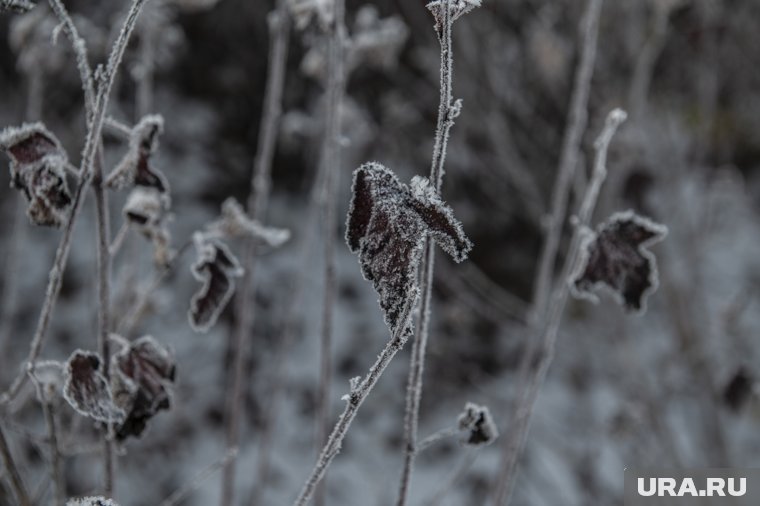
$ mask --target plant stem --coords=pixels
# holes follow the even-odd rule
[[[0,456],[2,456],[4,466],[8,472],[10,484],[15,494],[20,506],[32,506],[28,493],[22,480],[10,450],[7,440],[3,431],[2,426],[0,426]]]
[[[191,481],[174,492],[171,495],[161,502],[159,506],[175,506],[179,504],[208,478],[231,461],[237,458],[238,452],[236,448],[230,450],[220,459],[199,472]]]
[[[420,270],[420,288],[422,296],[419,319],[416,328],[416,334],[412,346],[410,368],[407,385],[404,430],[405,443],[404,448],[404,463],[398,492],[397,506],[405,506],[407,499],[415,458],[418,450],[417,445],[420,406],[422,393],[424,368],[429,331],[435,254],[434,243],[426,237]],[[455,112],[452,95],[453,73],[453,62],[451,0],[447,0],[444,11],[442,29],[440,36],[441,51],[440,56],[440,98],[436,132],[430,172],[430,182],[440,194],[442,186],[447,147],[450,130],[454,123]]]
[[[408,298],[398,321],[397,327],[393,330],[391,339],[371,367],[366,375],[358,385],[352,385],[350,393],[345,397],[346,405],[326,443],[313,469],[293,506],[306,506],[323,476],[335,457],[339,453],[344,439],[361,406],[393,358],[403,347],[409,337],[409,322],[415,299]]]
[[[268,75],[264,103],[264,108],[251,181],[251,187],[247,204],[250,219],[261,220],[268,206],[272,165],[276,144],[285,79],[290,26],[290,22],[284,1],[280,1],[276,9],[268,17],[270,36],[270,51]],[[238,445],[239,433],[238,425],[243,403],[243,381],[248,340],[253,326],[255,309],[257,244],[255,238],[246,238],[243,264],[245,270],[236,301],[236,320],[231,337],[230,350],[234,360],[231,376],[232,386],[226,404],[226,444],[229,452]],[[236,460],[231,458],[225,464],[222,474],[221,506],[233,505]]]
[[[539,347],[535,355],[528,357],[530,365],[527,371],[528,377],[521,383],[524,387],[519,398],[510,433],[507,439],[499,476],[495,499],[496,506],[504,506],[508,504],[514,486],[517,461],[524,447],[530,425],[533,409],[550,364],[553,358],[559,327],[569,292],[568,281],[576,263],[584,231],[589,225],[598,197],[601,186],[606,177],[606,156],[611,139],[618,127],[626,118],[626,113],[619,109],[614,109],[607,117],[603,131],[595,143],[596,156],[593,175],[585,194],[575,221],[575,228],[563,267],[561,276],[549,302],[550,306],[538,340]]]
[[[84,191],[89,184],[93,175],[96,155],[101,145],[101,135],[106,110],[114,80],[128,41],[142,7],[147,0],[134,0],[111,52],[107,65],[100,78],[100,84],[95,100],[92,118],[88,123],[88,130],[80,170],[81,179],[75,191],[71,208],[50,272],[43,305],[27,358],[24,363],[21,371],[8,388],[0,397],[0,407],[5,406],[15,398],[27,381],[27,367],[37,359],[41,351],[53,311],[59,294],[71,244],[73,228],[84,201]],[[73,37],[77,33],[67,28],[67,23],[63,21],[66,33]],[[84,80],[85,102],[87,104],[88,84],[89,80]],[[56,13],[56,5],[59,0],[51,0],[51,5]],[[80,62],[80,69],[84,68],[84,62]],[[75,46],[78,55],[80,50]]]
[[[56,416],[55,405],[51,402],[43,402],[42,405],[47,427],[50,448],[51,462],[51,477],[53,482],[55,494],[55,506],[64,506],[66,501],[66,492],[62,469],[62,461],[58,443],[58,422]]]
[[[328,60],[326,122],[322,161],[324,178],[324,190],[321,196],[324,238],[324,278],[320,349],[320,372],[317,396],[317,410],[316,433],[318,447],[324,444],[329,436],[330,396],[330,389],[332,366],[332,348],[333,314],[336,295],[336,283],[335,244],[337,240],[336,207],[337,203],[335,193],[339,181],[341,165],[341,108],[345,87],[344,48],[346,42],[345,11],[344,0],[334,0],[334,17],[328,42]],[[323,506],[325,502],[325,479],[317,488],[315,499],[315,506]]]

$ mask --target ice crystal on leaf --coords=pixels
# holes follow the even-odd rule
[[[163,174],[151,166],[151,158],[158,148],[158,136],[163,133],[163,118],[158,115],[149,115],[142,118],[138,124],[133,127],[127,152],[116,167],[108,177],[106,183],[108,187],[120,189],[131,185],[154,188],[165,198],[168,199],[168,184]]]
[[[484,446],[493,442],[498,436],[498,431],[496,426],[487,407],[468,402],[458,419],[458,428],[467,433],[462,443],[468,446]]]
[[[75,410],[84,415],[103,422],[123,422],[125,413],[114,404],[110,386],[101,371],[101,360],[97,354],[77,349],[69,358],[64,368],[64,384],[63,393],[64,397]]]
[[[35,224],[45,226],[59,226],[65,221],[65,211],[72,202],[66,179],[66,166],[68,162],[66,153],[57,139],[42,123],[23,124],[20,128],[9,127],[0,132],[0,149],[6,152],[11,159],[10,169],[13,187],[22,191],[28,202],[27,215]]]
[[[379,302],[390,330],[394,332],[404,309],[419,294],[417,270],[422,256],[425,238],[429,236],[458,262],[464,260],[472,245],[464,234],[461,224],[454,218],[453,213],[424,178],[414,178],[411,189],[400,181],[392,171],[377,163],[367,163],[355,171],[346,234],[347,243],[351,251],[358,254],[364,278],[372,282],[380,297]]]
[[[264,226],[257,221],[250,218],[237,200],[231,197],[222,204],[222,215],[220,219],[208,225],[206,229],[208,236],[229,238],[248,237],[258,240],[272,247],[278,247],[285,243],[290,237],[290,231],[286,229],[273,228]]]
[[[111,385],[115,404],[126,413],[126,418],[116,429],[116,438],[123,440],[130,436],[140,436],[145,428],[147,421],[159,411],[169,409],[171,405],[170,389],[175,377],[176,365],[172,354],[151,336],[144,336],[130,343],[112,357],[111,364]]]
[[[474,9],[481,6],[481,0],[435,0],[426,4],[426,8],[432,13],[435,20],[435,28],[440,37],[444,23],[445,5],[450,2],[450,18],[452,23],[462,16],[468,13]]]
[[[656,289],[658,285],[656,258],[646,247],[662,240],[667,235],[667,228],[630,211],[613,214],[606,222],[601,224],[596,232],[589,233],[581,245],[581,251],[575,272],[570,277],[571,290],[574,296],[597,301],[598,299],[594,292],[598,287],[604,287],[611,291],[619,303],[629,310],[640,312],[645,309],[646,297]]]
[[[237,260],[223,243],[215,239],[209,238],[200,233],[195,233],[194,242],[199,257],[192,267],[192,274],[204,284],[192,298],[188,315],[192,328],[198,332],[207,332],[214,324],[234,292],[234,278],[242,275],[243,271]]]
[[[81,498],[71,499],[67,502],[67,506],[120,506],[111,499],[105,498],[101,496],[97,497],[85,497]]]

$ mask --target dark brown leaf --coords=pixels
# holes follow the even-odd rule
[[[214,324],[234,292],[234,278],[242,275],[242,271],[237,260],[223,243],[217,240],[207,238],[200,234],[196,234],[194,240],[198,254],[198,259],[192,267],[193,275],[204,284],[193,297],[188,315],[192,328],[199,332],[207,332]]]
[[[656,290],[658,283],[656,257],[645,248],[663,239],[667,233],[667,228],[637,215],[632,211],[626,211],[612,216],[584,241],[576,270],[570,279],[572,292],[575,296],[598,300],[594,292],[599,287],[607,288],[626,309],[638,312],[645,310],[646,296]]]
[[[111,384],[116,405],[126,413],[126,418],[116,429],[117,438],[123,440],[130,436],[140,436],[145,428],[147,421],[159,411],[169,409],[171,404],[170,387],[174,381],[176,368],[174,359],[169,351],[150,336],[144,336],[131,343],[112,357],[111,373],[112,377]]]
[[[110,388],[106,379],[101,372],[101,360],[97,354],[80,350],[76,350],[70,357],[66,364],[64,371],[64,387],[63,391],[64,397],[75,410],[84,415],[103,422],[120,422],[124,420],[125,413],[114,404]]]

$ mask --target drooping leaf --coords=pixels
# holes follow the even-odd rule
[[[242,275],[243,271],[237,260],[223,243],[215,239],[209,239],[202,234],[196,233],[194,241],[198,255],[198,259],[192,267],[192,274],[204,284],[192,298],[189,313],[190,324],[196,332],[206,332],[213,326],[232,295],[235,287],[234,278]]]
[[[18,128],[10,127],[0,132],[0,149],[6,152],[11,159],[10,169],[13,186],[22,191],[28,202],[27,214],[34,224],[45,226],[59,226],[65,221],[65,213],[72,201],[66,179],[67,154],[57,139],[42,123],[25,124]]]
[[[458,419],[458,428],[467,433],[462,443],[468,446],[484,446],[493,442],[498,436],[498,431],[496,426],[487,407],[468,402]]]
[[[168,199],[169,186],[165,176],[151,165],[151,157],[158,150],[158,136],[163,133],[163,118],[158,115],[149,115],[142,118],[138,124],[134,126],[131,133],[128,150],[120,162],[108,177],[106,183],[108,187],[121,189],[132,185],[153,188],[160,192],[164,198]]]
[[[577,266],[570,278],[571,292],[577,297],[598,301],[594,291],[601,286],[611,291],[619,303],[629,310],[639,312],[645,309],[646,297],[656,289],[658,285],[656,258],[646,247],[662,240],[667,235],[667,228],[630,211],[613,214],[605,223],[601,224],[596,233],[590,234],[583,242]]]
[[[130,436],[140,436],[145,428],[147,421],[159,411],[169,409],[171,405],[170,389],[175,377],[176,368],[175,361],[171,353],[151,336],[144,336],[130,343],[112,357],[111,370],[111,384],[115,404],[126,413],[125,420],[116,429],[116,438],[123,440]]]
[[[128,223],[139,231],[144,236],[152,242],[154,250],[154,260],[156,265],[163,266],[167,265],[173,255],[171,247],[171,235],[164,219],[166,215],[165,200],[157,188],[137,186],[130,192],[123,209],[123,214]]]
[[[73,408],[81,414],[103,422],[122,422],[126,413],[114,404],[111,390],[107,381],[101,371],[101,360],[97,354],[77,349],[69,358],[64,369],[64,384],[63,393],[64,397]]]
[[[272,247],[278,247],[285,243],[290,237],[290,230],[270,227],[266,227],[257,221],[250,218],[237,200],[230,196],[222,205],[222,216],[217,221],[213,222],[205,228],[209,236],[229,238],[248,237],[255,239]]]
[[[437,243],[458,262],[464,260],[472,245],[465,235],[459,222],[454,218],[451,210],[422,177],[413,179],[412,189],[400,182],[393,172],[378,163],[367,163],[355,171],[350,208],[347,222],[346,241],[351,251],[358,254],[364,277],[372,283],[380,298],[380,305],[391,331],[395,330],[404,308],[415,300],[419,293],[417,270],[421,260],[424,241],[428,236]]]

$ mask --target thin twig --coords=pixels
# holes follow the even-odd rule
[[[517,461],[524,447],[529,429],[534,406],[554,354],[557,336],[569,290],[567,281],[575,266],[584,230],[588,227],[596,204],[601,186],[606,177],[606,156],[611,139],[618,127],[626,119],[626,113],[619,109],[614,109],[607,117],[603,131],[595,143],[596,156],[593,174],[575,220],[575,228],[561,274],[554,292],[551,298],[546,320],[538,337],[538,352],[528,358],[531,365],[527,371],[527,378],[521,382],[522,388],[506,444],[496,488],[495,501],[496,506],[507,506],[514,486]]]
[[[302,490],[293,505],[298,506],[306,506],[313,494],[317,485],[341,448],[344,439],[361,406],[393,358],[403,347],[409,337],[409,322],[415,300],[409,296],[400,315],[397,326],[392,333],[392,337],[369,370],[366,376],[357,384],[352,383],[350,393],[343,398],[346,402],[346,406],[334,428]]]
[[[29,373],[31,379],[36,389],[38,398],[42,408],[46,424],[47,434],[47,442],[49,446],[50,456],[50,477],[54,487],[54,496],[55,506],[64,506],[66,499],[65,483],[63,478],[62,465],[62,457],[59,446],[58,437],[58,424],[54,402],[50,400],[48,392],[43,391],[44,387],[38,380],[35,375],[34,368],[30,368]]]
[[[80,171],[81,178],[75,192],[70,210],[49,276],[45,297],[28,355],[18,375],[11,385],[0,397],[0,407],[5,406],[15,398],[27,381],[26,367],[36,360],[40,353],[61,286],[71,244],[74,226],[84,201],[84,191],[91,181],[95,159],[101,145],[101,136],[105,113],[116,74],[129,38],[141,8],[147,0],[134,0],[112,51],[107,65],[100,79],[101,84],[96,95],[92,121],[89,122]],[[68,21],[62,20],[67,33],[74,39],[76,32],[67,14]],[[60,12],[57,7],[62,7],[59,0],[51,0],[51,5],[56,13]],[[84,85],[86,101],[89,87],[86,81]],[[73,40],[81,41],[80,37]],[[85,67],[83,62],[79,67]]]
[[[201,471],[188,483],[177,490],[161,502],[159,506],[175,506],[179,504],[201,485],[202,483],[216,472],[221,469],[231,461],[236,460],[238,453],[237,447],[227,451],[224,456]]]
[[[396,505],[402,506],[406,504],[417,448],[420,403],[422,392],[424,367],[429,330],[435,255],[434,243],[427,237],[420,269],[420,290],[422,294],[419,319],[416,328],[416,334],[413,342],[407,388],[404,427],[404,462]],[[452,5],[451,0],[446,0],[440,38],[441,49],[440,56],[440,100],[435,140],[430,172],[430,182],[439,193],[441,191],[444,172],[444,167],[450,130],[461,105],[453,105],[452,88],[453,84]]]
[[[8,470],[10,484],[19,503],[19,506],[32,506],[28,493],[20,475],[12,455],[6,437],[0,424],[0,456],[2,456],[4,467]]]
[[[264,109],[252,174],[247,205],[249,217],[255,220],[262,220],[268,206],[271,181],[272,162],[275,152],[285,78],[290,22],[285,4],[281,1],[268,18],[270,34],[270,50],[268,78],[264,101]],[[242,406],[245,361],[247,357],[247,345],[254,321],[256,283],[257,245],[254,238],[246,238],[243,265],[245,270],[236,301],[236,318],[230,341],[230,349],[234,362],[231,374],[232,387],[226,401],[226,443],[228,449],[238,446],[239,422]],[[236,461],[230,460],[223,468],[221,506],[233,505]]]
[[[317,414],[316,427],[317,447],[321,447],[326,441],[329,435],[330,399],[330,385],[332,377],[332,340],[334,307],[336,295],[336,284],[335,245],[337,238],[336,209],[337,203],[335,194],[339,181],[341,165],[341,111],[345,85],[345,73],[344,46],[346,42],[345,13],[344,0],[334,0],[333,22],[328,42],[328,64],[326,118],[326,130],[323,147],[323,158],[324,190],[321,195],[322,205],[324,258],[324,277],[320,342],[320,373],[317,394]],[[325,505],[326,480],[322,480],[315,493],[315,506]]]
[[[434,444],[440,441],[447,439],[456,435],[459,433],[459,429],[455,427],[449,427],[440,430],[426,437],[420,441],[417,445],[417,455],[423,451]]]

